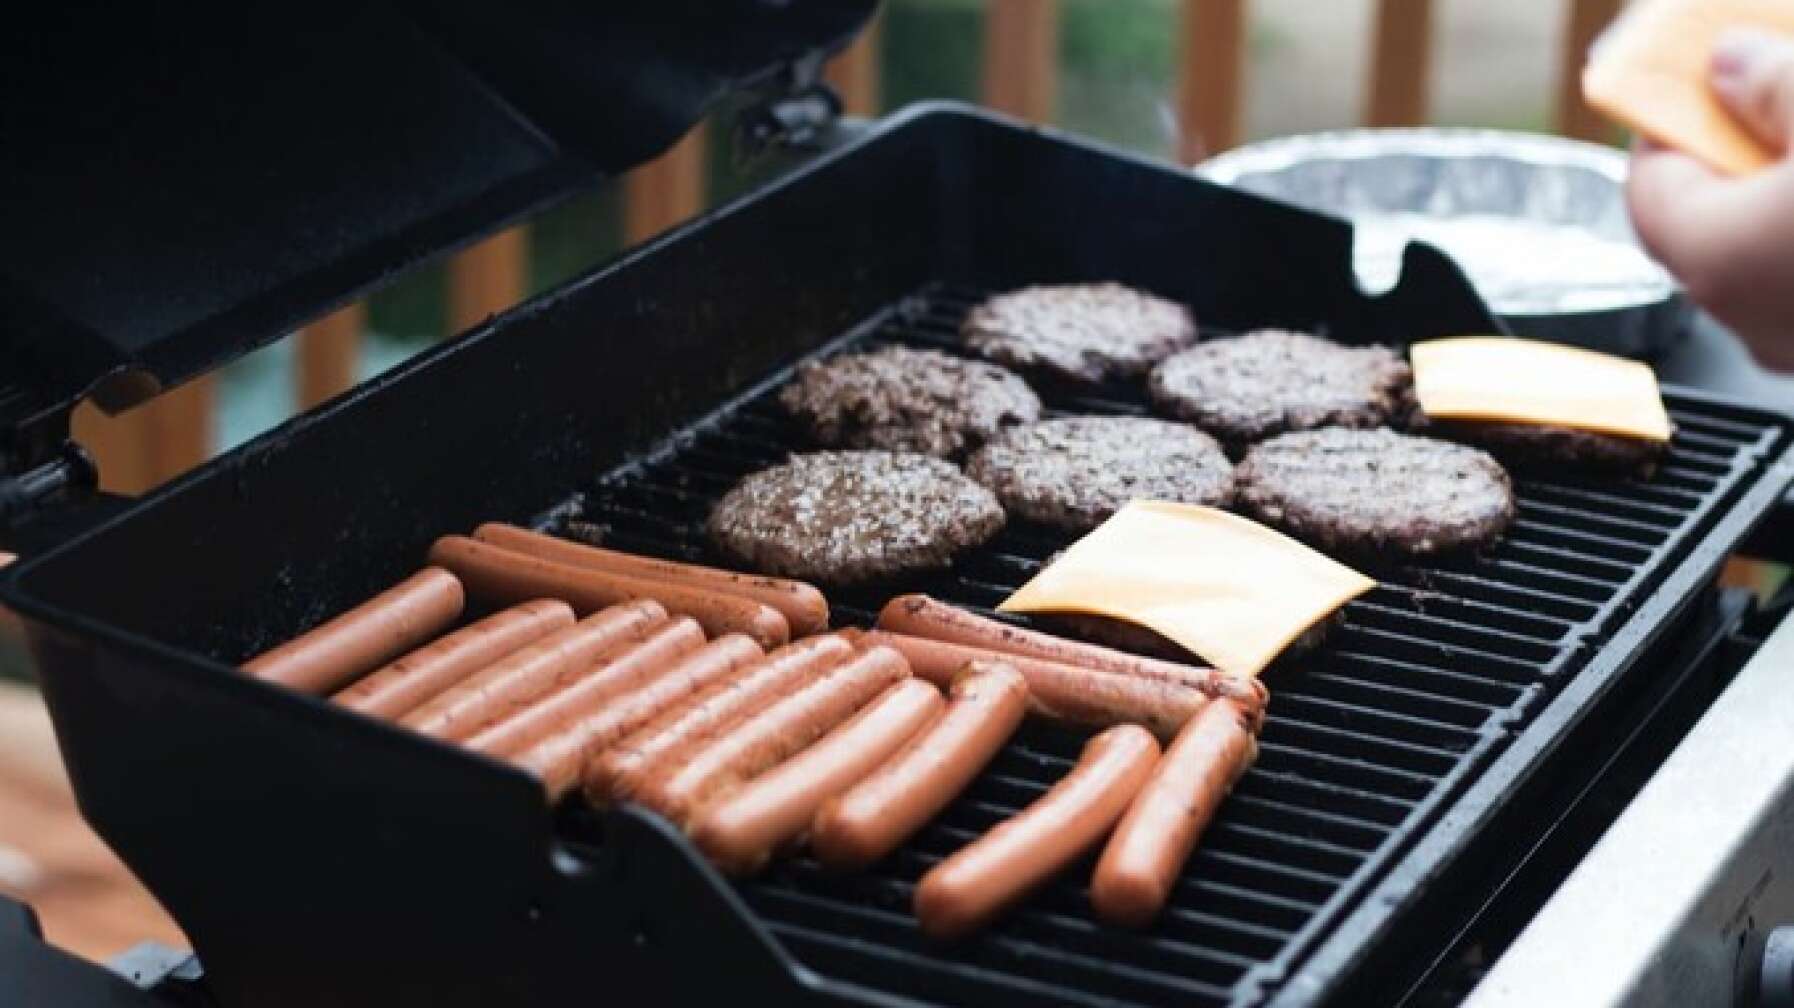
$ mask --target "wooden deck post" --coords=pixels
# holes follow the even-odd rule
[[[984,33],[982,100],[989,107],[1039,124],[1053,121],[1056,103],[1058,59],[1058,12],[1056,0],[988,0]]]
[[[1375,127],[1412,126],[1424,124],[1429,118],[1433,7],[1433,0],[1378,0],[1375,15],[1370,82],[1364,108],[1364,125]]]
[[[214,444],[214,377],[207,375],[192,380],[144,404],[116,416],[108,416],[87,402],[77,408],[71,418],[72,435],[94,455],[104,490],[124,494],[138,494],[180,474],[210,457]]]
[[[489,316],[517,304],[527,293],[528,248],[526,227],[520,225],[492,236],[455,255],[448,263],[448,291],[447,320],[450,333],[458,333],[477,324]]]
[[[307,409],[351,387],[356,381],[361,341],[366,323],[365,303],[357,302],[346,306],[304,328],[298,335],[295,369],[295,398],[299,409]]]
[[[1565,136],[1595,142],[1613,142],[1618,134],[1616,127],[1584,102],[1581,92],[1580,79],[1588,51],[1594,40],[1619,12],[1625,0],[1566,0],[1563,37],[1559,49],[1559,62],[1555,101],[1555,126]]]
[[[845,114],[873,117],[880,111],[880,38],[881,16],[875,15],[873,19],[847,48],[829,61],[825,68],[825,78],[841,97]]]
[[[1176,103],[1178,133],[1176,155],[1180,163],[1191,164],[1237,145],[1242,137],[1243,80],[1247,22],[1245,0],[1182,0],[1179,16]]]
[[[704,126],[700,124],[660,157],[628,173],[624,179],[624,231],[626,244],[633,246],[693,216],[704,207],[707,184],[706,140]]]

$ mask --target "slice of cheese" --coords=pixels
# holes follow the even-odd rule
[[[1786,0],[1643,0],[1633,5],[1596,44],[1581,79],[1587,103],[1625,125],[1665,145],[1685,151],[1715,169],[1730,174],[1743,174],[1769,166],[1776,157],[1721,106],[1709,84],[1710,61],[1715,40],[1725,26],[1752,27],[1794,36],[1794,4]]]
[[[1226,672],[1257,674],[1303,632],[1349,600],[1376,585],[1374,581],[1281,534],[1249,520],[1210,507],[1136,499],[1076,543],[998,607],[1006,612],[1085,613],[1115,618],[1144,626],[1178,643]]]
[[[1673,430],[1653,371],[1643,363],[1583,349],[1544,342],[1502,337],[1462,337],[1419,342],[1409,348],[1417,401],[1427,416],[1440,419],[1491,420],[1554,425],[1667,443]]]

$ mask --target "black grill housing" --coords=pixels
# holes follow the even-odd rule
[[[1142,935],[1094,925],[1087,904],[1088,859],[983,938],[959,948],[932,947],[916,932],[908,900],[928,867],[1037,797],[1075,761],[1083,736],[1033,724],[929,830],[866,875],[832,879],[809,857],[797,857],[741,888],[751,906],[801,962],[916,997],[955,1003],[1023,1002],[1036,1005],[1221,1004],[1257,999],[1379,875],[1506,740],[1598,652],[1640,591],[1661,575],[1652,559],[1675,553],[1782,437],[1780,425],[1715,412],[1707,404],[1671,397],[1677,436],[1659,470],[1648,480],[1524,472],[1517,483],[1520,518],[1495,550],[1432,565],[1376,568],[1380,586],[1348,605],[1320,651],[1265,675],[1273,696],[1256,763],[1207,833],[1162,921]],[[774,399],[789,372],[780,372],[748,398],[673,437],[651,457],[607,475],[592,493],[544,518],[550,526],[572,513],[607,544],[647,554],[714,563],[702,526],[717,497],[743,476],[815,445]],[[906,585],[1024,626],[1030,621],[992,609],[1072,540],[1062,532],[1013,521],[992,543],[956,558],[953,570]],[[875,312],[817,353],[826,355],[894,344],[964,353],[958,323],[986,291],[930,285]],[[1080,388],[1039,381],[1049,414],[1144,415],[1150,411],[1139,383]],[[833,593],[836,622],[870,626],[890,591],[881,588]],[[1232,335],[1209,326],[1203,338]]]
[[[781,1003],[984,1001],[1051,1004],[1304,1002],[1345,994],[1407,928],[1426,924],[1457,863],[1526,780],[1562,767],[1552,751],[1609,692],[1643,683],[1632,671],[1790,478],[1787,418],[1682,391],[1668,397],[1681,430],[1670,461],[1651,482],[1523,479],[1521,523],[1492,555],[1425,569],[1388,570],[1311,663],[1274,672],[1263,756],[1213,827],[1165,923],[1139,936],[1092,924],[1074,872],[985,939],[955,950],[922,946],[906,922],[905,888],[929,862],[1051,781],[1079,740],[1033,725],[952,811],[888,864],[859,879],[824,880],[801,858],[740,889],[723,883],[657,820],[628,810],[600,821],[544,808],[534,783],[515,770],[235,675],[228,666],[402,578],[434,537],[488,520],[597,520],[625,547],[703,558],[695,522],[728,481],[801,444],[764,397],[798,358],[858,340],[953,345],[955,320],[975,292],[1043,281],[1119,279],[1189,303],[1206,326],[1322,328],[1343,341],[1394,341],[1499,328],[1438,253],[1410,247],[1401,285],[1377,299],[1355,288],[1344,223],[1208,185],[1181,172],[963,109],[931,107],[893,118],[867,139],[496,320],[265,436],[0,577],[0,597],[27,617],[83,812],[183,924],[226,1004],[540,1003],[646,993],[672,1003],[729,996]],[[918,590],[985,607],[1026,576],[1062,539],[1019,526]],[[1044,390],[1055,410],[1138,411],[1133,392]],[[862,622],[882,598],[837,597],[840,618]]]

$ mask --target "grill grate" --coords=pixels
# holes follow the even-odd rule
[[[1239,784],[1194,855],[1164,917],[1150,930],[1136,934],[1096,924],[1087,909],[1088,861],[1069,871],[985,936],[953,949],[929,945],[918,934],[908,907],[914,884],[929,866],[1036,797],[1071,765],[1082,739],[1052,726],[1031,723],[938,821],[885,862],[853,878],[831,878],[806,856],[785,861],[741,889],[749,904],[795,956],[817,971],[930,1002],[1007,1000],[1037,1005],[1223,1004],[1242,997],[1255,973],[1288,967],[1415,838],[1513,730],[1582,665],[1668,567],[1663,560],[1710,519],[1776,429],[1712,415],[1672,398],[1678,432],[1660,472],[1650,480],[1518,479],[1519,519],[1503,543],[1485,555],[1376,571],[1380,586],[1348,605],[1322,648],[1298,667],[1267,672],[1273,698],[1257,763]],[[783,373],[671,440],[656,453],[605,477],[577,510],[616,546],[656,555],[711,562],[701,525],[713,501],[741,477],[810,446],[772,399]],[[953,569],[905,586],[987,612],[1068,541],[1057,532],[1013,524],[988,545],[961,557]],[[894,343],[959,351],[958,323],[978,292],[933,286],[888,307],[824,348],[824,352]],[[1135,387],[1059,388],[1037,384],[1050,413],[1142,414],[1147,403]],[[883,589],[832,594],[838,623],[867,624],[889,593]]]

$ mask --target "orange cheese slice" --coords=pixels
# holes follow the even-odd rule
[[[1794,35],[1794,4],[1786,0],[1642,0],[1632,6],[1596,44],[1581,79],[1587,103],[1625,125],[1665,145],[1682,150],[1722,172],[1738,175],[1765,168],[1776,156],[1738,123],[1716,98],[1708,82],[1711,55],[1716,37],[1724,27],[1742,26]]]
[[[1210,507],[1136,499],[1077,542],[998,607],[1006,612],[1087,612],[1145,626],[1178,643],[1225,672],[1257,674],[1304,631],[1354,597],[1376,585],[1374,581],[1281,534],[1249,520]]]
[[[1508,421],[1561,426],[1667,443],[1673,432],[1653,371],[1645,364],[1619,357],[1547,342],[1501,337],[1461,337],[1415,343],[1410,349],[1416,398],[1429,418]]]

